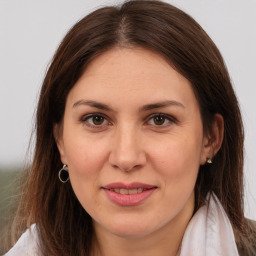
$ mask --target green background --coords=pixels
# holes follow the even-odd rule
[[[2,255],[3,251],[3,238],[5,234],[7,225],[12,221],[13,213],[12,215],[12,210],[16,203],[17,203],[18,189],[18,185],[16,184],[19,184],[18,180],[20,176],[21,172],[19,168],[10,168],[6,169],[0,168],[0,234],[1,232],[0,241],[0,255]]]

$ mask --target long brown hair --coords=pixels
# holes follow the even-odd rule
[[[54,125],[61,123],[63,117],[67,95],[81,75],[90,61],[112,47],[143,47],[151,50],[163,56],[176,70],[190,81],[199,104],[205,131],[210,131],[214,114],[218,113],[223,116],[225,124],[223,144],[221,148],[214,158],[213,164],[200,167],[195,189],[196,200],[195,211],[204,203],[207,192],[215,193],[221,202],[234,228],[242,235],[246,235],[247,231],[243,211],[243,143],[244,137],[240,111],[236,97],[232,87],[228,73],[220,53],[214,43],[196,21],[182,11],[166,3],[158,1],[149,1],[137,0],[125,2],[122,6],[107,7],[96,10],[78,22],[65,36],[54,56],[43,83],[37,110],[36,121],[36,138],[34,159],[25,182],[22,197],[16,219],[16,225],[21,231],[26,226],[36,223],[43,255],[89,255],[93,231],[91,218],[82,207],[75,196],[70,183],[62,184],[58,179],[58,172],[62,165],[53,134]]]

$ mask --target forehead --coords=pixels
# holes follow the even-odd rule
[[[73,102],[85,97],[85,99],[103,101],[108,104],[115,104],[115,102],[122,100],[123,104],[133,101],[137,103],[141,102],[146,103],[150,103],[156,101],[171,100],[182,101],[184,104],[191,103],[197,104],[190,82],[175,70],[171,66],[162,56],[146,49],[138,48],[126,49],[128,48],[113,48],[94,59],[87,67],[83,74],[69,93],[68,100]]]

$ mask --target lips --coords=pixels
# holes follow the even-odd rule
[[[121,206],[133,206],[138,205],[145,201],[147,198],[151,196],[153,192],[157,189],[157,187],[152,185],[140,183],[136,182],[136,183],[127,184],[119,183],[115,183],[109,184],[103,187],[102,187],[111,201]]]

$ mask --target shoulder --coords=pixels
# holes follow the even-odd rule
[[[237,246],[239,253],[240,256],[255,256],[256,254],[256,221],[247,219],[247,223],[251,231],[250,234],[250,236],[245,239],[243,236],[239,235],[239,233],[235,231],[235,235]]]
[[[32,256],[36,255],[40,256],[39,248],[38,243],[38,235],[37,231],[36,226],[34,223],[31,227],[24,232],[17,242],[4,256],[19,256],[17,255]]]

